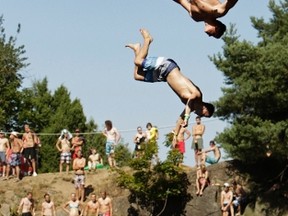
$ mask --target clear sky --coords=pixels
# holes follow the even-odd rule
[[[0,13],[5,17],[4,25],[7,35],[15,35],[18,23],[21,23],[21,31],[18,37],[17,45],[25,45],[26,53],[30,65],[21,72],[25,76],[24,87],[29,87],[33,81],[47,77],[49,88],[52,92],[63,83],[70,91],[72,99],[79,98],[84,108],[85,115],[89,118],[93,118],[102,131],[105,120],[110,119],[114,125],[121,133],[125,143],[129,143],[130,150],[134,148],[132,140],[138,126],[145,128],[146,122],[151,122],[159,128],[160,136],[159,142],[161,159],[165,157],[167,149],[163,147],[164,135],[171,131],[184,106],[166,83],[157,83],[151,84],[133,80],[133,52],[123,46],[128,43],[142,41],[139,29],[143,27],[148,29],[154,38],[150,51],[151,56],[164,56],[174,59],[179,65],[183,73],[199,86],[204,96],[204,101],[216,101],[222,94],[221,89],[224,77],[207,57],[222,51],[223,41],[209,37],[203,32],[204,24],[194,22],[183,8],[171,0],[112,0],[108,1],[92,0],[79,1],[73,0],[29,0],[23,1],[9,0],[0,0],[1,6]],[[257,43],[257,34],[250,21],[251,16],[269,19],[271,14],[267,6],[269,0],[240,0],[236,5],[221,21],[227,24],[231,23],[235,24],[241,38]],[[201,120],[207,126],[204,138],[205,146],[208,147],[208,142],[229,125],[214,118]],[[194,161],[190,147],[192,138],[186,144],[185,164],[194,165]],[[194,123],[195,115],[192,114],[190,124]]]

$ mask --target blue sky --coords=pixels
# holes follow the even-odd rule
[[[1,6],[0,13],[5,17],[4,26],[8,35],[15,35],[18,23],[22,24],[17,43],[25,46],[27,59],[31,65],[21,72],[25,76],[24,87],[29,87],[34,80],[48,78],[49,88],[52,92],[63,83],[70,91],[72,99],[79,98],[84,108],[85,115],[89,118],[93,118],[101,130],[105,120],[110,119],[116,127],[120,130],[125,142],[133,149],[132,140],[138,126],[144,127],[148,121],[159,127],[160,137],[159,141],[161,158],[165,157],[167,149],[162,145],[164,135],[172,130],[178,117],[184,106],[166,83],[157,83],[151,84],[134,81],[133,76],[133,55],[132,51],[124,47],[126,43],[143,41],[138,30],[143,27],[148,29],[154,38],[150,51],[151,56],[164,56],[174,59],[179,65],[183,73],[202,89],[205,101],[216,101],[222,94],[223,76],[207,57],[222,51],[223,41],[214,39],[203,34],[204,24],[194,22],[182,8],[171,0],[120,0],[100,1],[94,0],[78,1],[74,0],[50,1],[31,0],[27,1],[5,0],[0,0]],[[231,23],[235,24],[241,39],[246,39],[254,43],[258,42],[257,33],[253,28],[250,21],[250,16],[262,17],[268,20],[271,16],[268,6],[268,0],[240,0],[237,4],[221,21],[227,24]],[[204,137],[205,145],[228,125],[215,118],[201,120],[206,126]],[[194,165],[193,153],[190,149],[192,138],[186,144],[185,164]],[[194,123],[195,115],[192,115],[190,124]]]

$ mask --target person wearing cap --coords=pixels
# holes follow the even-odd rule
[[[11,167],[15,167],[16,175],[16,182],[20,180],[20,167],[19,167],[21,163],[21,154],[23,150],[23,142],[22,140],[18,138],[18,133],[16,132],[11,132],[10,137],[10,141],[12,153],[10,157],[10,160],[7,167],[5,180],[9,178],[10,168]]]
[[[9,141],[5,136],[5,134],[1,129],[0,134],[0,166],[2,166],[2,175],[4,178],[6,173],[7,159],[6,161],[7,152],[9,148]]]
[[[210,146],[210,148],[202,151],[203,152],[201,152],[197,154],[202,154],[202,163],[206,164],[205,163],[205,162],[209,164],[215,164],[219,162],[217,161],[219,161],[221,157],[221,153],[219,148],[213,140],[211,140],[209,144]],[[209,152],[213,152],[213,156],[209,156],[207,153]]]
[[[231,216],[234,216],[234,211],[232,203],[233,197],[233,193],[234,192],[230,191],[230,186],[228,182],[224,183],[224,188],[221,193],[221,204],[222,216],[229,216],[229,211],[231,214]]]
[[[39,144],[39,140],[35,133],[31,130],[29,125],[25,123],[24,128],[25,132],[22,137],[23,143],[23,153],[24,157],[27,161],[30,166],[32,166],[33,172],[33,176],[37,176],[36,167],[36,150],[35,145],[38,144]]]
[[[60,157],[59,172],[62,173],[63,168],[63,164],[66,163],[66,171],[67,175],[69,172],[69,168],[71,161],[71,145],[70,140],[72,137],[68,130],[64,129],[61,132],[61,134],[57,141],[56,146],[56,147],[60,153],[61,151]]]
[[[71,141],[72,147],[73,150],[74,148],[74,154],[73,152],[72,159],[75,160],[73,159],[77,158],[77,154],[78,150],[82,150],[82,147],[84,143],[83,139],[84,138],[80,136],[80,131],[81,130],[77,129],[75,131],[75,137],[73,137]]]

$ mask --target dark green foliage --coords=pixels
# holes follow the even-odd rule
[[[129,189],[131,193],[129,200],[132,203],[136,203],[138,207],[135,210],[132,206],[128,211],[131,212],[137,212],[138,215],[142,211],[149,211],[152,215],[156,215],[163,210],[163,215],[181,215],[181,214],[186,202],[191,198],[189,194],[187,194],[187,188],[189,184],[186,173],[185,173],[177,166],[181,160],[181,155],[178,151],[172,150],[169,153],[167,158],[164,162],[160,162],[155,165],[151,162],[153,156],[157,151],[157,143],[147,143],[145,154],[140,158],[136,158],[131,161],[130,167],[134,170],[130,172],[118,171],[120,175],[118,179],[119,185]],[[177,200],[180,206],[171,209],[167,204],[172,200]]]
[[[0,89],[1,93],[0,106],[0,128],[7,130],[13,128],[17,128],[18,117],[17,114],[20,109],[20,94],[19,89],[21,86],[23,77],[19,72],[20,70],[25,68],[28,64],[26,62],[27,58],[22,56],[26,53],[25,52],[24,46],[16,47],[16,37],[12,37],[7,38],[3,24],[4,19],[1,15],[0,20]],[[20,26],[19,24],[17,32],[20,33]]]
[[[226,86],[222,88],[223,95],[215,104],[217,108],[215,115],[232,124],[216,137],[216,141],[221,144],[230,157],[240,160],[247,167],[251,166],[255,170],[259,164],[264,165],[269,164],[276,167],[279,173],[284,170],[282,174],[277,176],[275,173],[267,172],[265,176],[265,184],[263,184],[263,178],[257,178],[257,173],[250,170],[249,174],[251,179],[255,180],[255,186],[251,189],[259,194],[268,189],[274,184],[287,185],[288,174],[286,169],[287,163],[288,141],[288,78],[288,63],[287,59],[288,53],[288,0],[283,0],[278,5],[273,1],[269,1],[269,7],[272,13],[272,17],[268,22],[254,17],[251,18],[254,28],[258,31],[259,43],[255,45],[245,40],[240,41],[235,29],[232,25],[223,39],[225,43],[223,47],[223,52],[210,57],[218,69],[223,72]],[[280,186],[283,194],[287,193],[287,188]]]
[[[273,151],[272,155],[279,158],[286,159],[286,153],[288,149],[288,135],[287,131],[288,121],[288,83],[287,79],[288,75],[288,65],[287,61],[288,51],[288,15],[287,11],[288,7],[288,0],[281,2],[280,6],[271,1],[269,5],[271,10],[274,14],[272,19],[266,24],[263,19],[252,18],[252,21],[262,40],[256,45],[246,41],[240,41],[233,26],[223,39],[225,43],[222,54],[220,53],[211,57],[217,68],[222,71],[225,77],[225,86],[222,90],[224,94],[215,104],[217,107],[216,116],[231,122],[231,127],[227,128],[217,137],[217,141],[220,142],[231,157],[251,162],[253,162],[266,156],[267,149]]]
[[[125,144],[118,144],[115,149],[115,159],[117,163],[117,166],[121,167],[129,165],[130,160],[131,162],[132,156],[132,155],[128,148],[128,144],[124,145]]]
[[[42,130],[49,125],[49,120],[48,116],[54,111],[51,105],[53,98],[50,91],[48,89],[48,81],[46,77],[41,81],[36,81],[33,83],[31,88],[26,88],[22,90],[21,95],[21,110],[19,110],[19,116],[18,120],[21,127],[20,132],[25,123],[29,123],[30,127],[34,129],[37,133]]]

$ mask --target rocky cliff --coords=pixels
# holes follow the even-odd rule
[[[25,177],[19,182],[14,182],[12,179],[4,181],[0,180],[0,201],[1,205],[0,212],[3,216],[12,216],[17,208],[21,198],[25,196],[28,191],[32,191],[36,204],[36,215],[40,215],[41,207],[43,200],[43,196],[46,192],[50,194],[57,207],[57,216],[67,215],[62,208],[63,204],[68,201],[71,193],[74,192],[73,177],[72,172],[68,175],[56,173],[48,173],[46,174],[41,174],[36,177]],[[231,164],[225,162],[214,165],[208,166],[208,168],[211,184],[205,190],[203,196],[196,196],[195,184],[196,172],[195,168],[184,167],[184,170],[187,174],[190,183],[188,187],[187,194],[185,194],[185,199],[168,199],[167,203],[160,204],[159,213],[163,216],[183,215],[192,216],[217,216],[221,215],[220,206],[220,195],[222,188],[223,182],[231,182],[233,178],[239,178],[231,168]],[[118,175],[117,172],[104,169],[99,170],[95,173],[87,173],[85,189],[87,198],[92,191],[99,195],[101,190],[106,190],[109,196],[113,198],[113,216],[131,216],[150,215],[144,209],[140,210],[138,206],[129,199],[129,191],[117,186],[116,179]],[[269,205],[260,201],[247,206],[243,215],[250,216],[258,216],[270,215],[265,213]],[[273,215],[288,215],[282,212]],[[248,190],[248,185],[243,186]],[[244,179],[240,179],[244,182],[248,181]],[[126,168],[127,172],[130,169]]]

